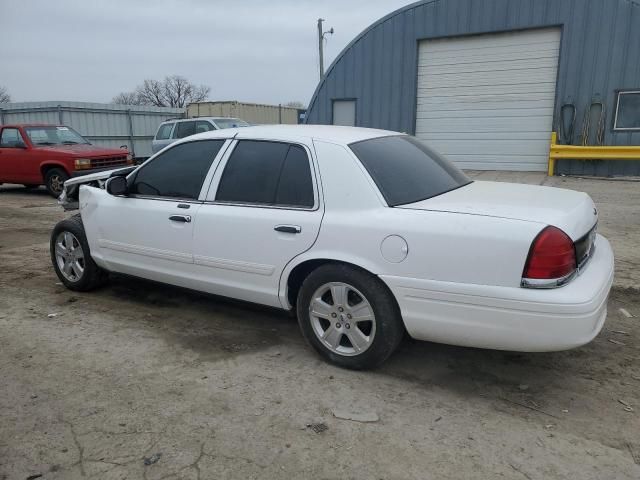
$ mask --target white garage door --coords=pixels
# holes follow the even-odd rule
[[[560,29],[545,29],[529,31],[422,41],[419,46],[418,85],[416,136],[447,156],[462,168],[484,170],[546,171],[552,125],[560,39]]]
[[[355,126],[356,122],[356,104],[355,100],[333,100],[333,113],[332,115],[333,125],[348,126]]]

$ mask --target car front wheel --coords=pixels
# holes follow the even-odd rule
[[[298,294],[297,305],[298,320],[303,334],[308,342],[326,359],[339,366],[352,369],[363,369],[374,368],[386,360],[398,346],[404,335],[404,329],[399,310],[394,298],[384,284],[376,277],[368,273],[346,265],[330,264],[318,268],[306,278]]]
[[[51,235],[50,246],[51,259],[56,273],[61,282],[68,288],[75,291],[86,291],[91,290],[103,284],[108,277],[108,273],[97,265],[92,259],[80,215],[76,215],[60,222],[56,225]]]

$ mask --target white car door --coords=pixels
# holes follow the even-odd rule
[[[200,208],[194,231],[194,260],[196,272],[207,284],[206,291],[257,303],[279,307],[278,290],[280,276],[288,262],[311,247],[317,238],[323,213],[323,207],[317,181],[316,170],[311,149],[302,144],[268,141],[241,140],[233,142],[216,171],[206,201]]]
[[[193,228],[205,194],[203,185],[209,185],[213,172],[212,163],[223,150],[225,139],[215,140],[201,140],[178,144],[145,164],[128,177],[129,194],[125,196],[113,196],[103,190],[88,187],[80,198],[82,216],[94,259],[110,270],[164,282],[196,288],[191,279],[193,272],[193,254],[192,250]]]

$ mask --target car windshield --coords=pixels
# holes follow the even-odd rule
[[[36,145],[64,145],[89,144],[89,142],[78,133],[69,127],[63,126],[39,126],[37,127],[26,127],[25,130],[31,142]]]
[[[396,206],[408,204],[434,197],[471,183],[470,179],[451,162],[422,143],[414,137],[404,135],[377,138],[350,144],[350,147],[367,170],[382,193],[389,206]]]
[[[235,128],[240,127],[246,127],[250,126],[248,123],[242,120],[234,118],[223,118],[221,119],[215,119],[214,122],[219,129]]]

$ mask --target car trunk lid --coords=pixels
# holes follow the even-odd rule
[[[399,208],[450,212],[455,213],[496,217],[535,222],[546,225],[552,225],[561,229],[575,241],[584,237],[597,223],[597,211],[592,200],[586,193],[552,187],[484,181],[476,181],[463,187],[429,199],[396,207]]]

